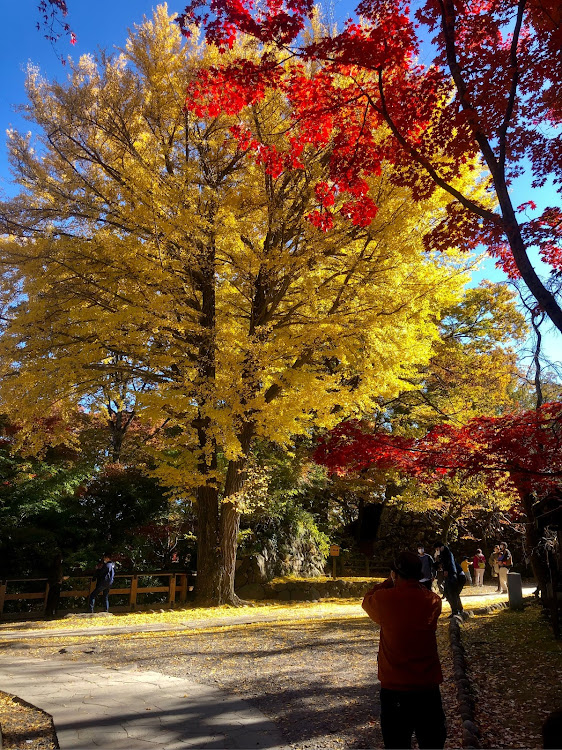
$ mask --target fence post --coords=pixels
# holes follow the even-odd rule
[[[133,611],[136,609],[137,590],[138,584],[138,575],[136,574],[131,577],[130,598],[129,602],[130,606],[130,610]]]
[[[176,574],[169,574],[169,603],[171,608],[173,608],[175,603],[176,585]]]
[[[0,581],[0,616],[3,612],[4,604],[7,586],[7,581]]]
[[[46,583],[44,598],[44,612],[46,613],[48,599],[50,588],[50,584],[48,580]]]
[[[180,603],[185,604],[187,597],[187,576],[186,572],[181,574],[178,574],[180,579],[180,595],[179,597]]]

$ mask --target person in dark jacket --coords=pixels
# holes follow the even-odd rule
[[[435,577],[435,565],[434,560],[430,555],[425,552],[424,546],[420,544],[418,547],[418,553],[422,567],[422,576],[419,581],[429,590],[432,591],[432,584]]]
[[[460,596],[460,593],[466,581],[465,575],[460,566],[455,560],[450,548],[441,540],[437,540],[434,544],[436,557],[439,561],[442,567],[444,578],[444,594],[451,607],[451,615],[461,615],[463,611],[463,607]]]
[[[96,579],[96,585],[89,597],[89,609],[90,613],[94,613],[94,608],[95,600],[98,594],[103,593],[104,597],[105,611],[109,612],[109,591],[114,580],[115,572],[115,566],[111,559],[111,555],[104,554],[101,561],[96,567],[95,577]]]
[[[380,625],[380,643],[378,655],[378,676],[380,681],[381,729],[385,748],[411,748],[412,735],[415,733],[419,748],[443,748],[446,737],[446,725],[439,687],[443,680],[436,639],[436,628],[441,609],[441,598],[421,584],[422,566],[418,555],[412,552],[402,552],[395,560],[388,580],[370,589],[365,595],[362,606],[372,620]]]

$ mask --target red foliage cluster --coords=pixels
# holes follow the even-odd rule
[[[562,402],[553,402],[542,406],[539,410],[507,415],[502,417],[481,417],[473,419],[461,427],[444,424],[438,425],[421,438],[405,438],[385,432],[372,432],[365,424],[356,421],[343,423],[330,433],[319,445],[313,459],[335,473],[342,474],[359,472],[368,468],[395,469],[406,475],[432,482],[448,475],[482,475],[493,485],[500,475],[506,476],[521,495],[532,490],[541,495],[562,484]]]
[[[363,0],[356,9],[362,23],[349,21],[341,32],[307,41],[301,33],[312,13],[312,0],[270,0],[257,4],[250,0],[194,0],[177,19],[187,36],[191,22],[205,27],[207,40],[225,49],[232,45],[237,30],[278,48],[276,53],[267,52],[259,64],[244,60],[204,75],[188,95],[188,105],[198,112],[237,111],[260,98],[269,87],[282,91],[291,105],[294,142],[330,148],[330,181],[338,192],[350,194],[344,213],[356,224],[369,225],[375,212],[371,203],[353,192],[366,176],[378,173],[384,161],[397,166],[392,179],[411,188],[416,199],[426,198],[439,186],[455,199],[447,215],[426,240],[433,250],[457,244],[468,249],[484,242],[510,277],[522,276],[538,302],[561,331],[562,313],[558,299],[535,273],[526,252],[534,244],[556,275],[562,267],[561,210],[550,208],[537,218],[525,217],[533,202],[527,201],[519,212],[511,203],[510,182],[531,166],[536,185],[562,185],[562,68],[560,60],[562,33],[562,7],[557,0],[426,0],[413,15],[406,0]],[[478,156],[489,169],[500,208],[492,210],[456,190],[455,180],[462,168]],[[325,201],[309,219],[325,230],[332,224]],[[276,159],[270,154],[272,174],[295,163],[289,152]],[[431,59],[418,63],[423,39],[432,34]],[[308,66],[310,60],[320,61],[320,65]]]

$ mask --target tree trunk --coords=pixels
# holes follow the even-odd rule
[[[513,107],[505,113],[509,116],[503,131],[499,130],[499,153],[496,155],[488,136],[474,117],[477,113],[464,75],[465,71],[458,59],[456,31],[456,9],[454,0],[443,0],[441,14],[441,27],[445,42],[448,63],[463,110],[471,116],[473,124],[473,136],[491,173],[501,212],[503,229],[507,238],[514,261],[521,276],[529,290],[556,328],[562,332],[562,310],[555,296],[539,277],[528,256],[528,252],[512,202],[505,173],[505,160],[508,128],[514,111]],[[512,85],[514,95],[519,81],[519,76],[516,47],[514,48],[511,64]],[[525,2],[519,4],[519,12],[514,33],[518,36],[522,28]]]
[[[221,507],[220,523],[221,577],[220,581],[219,598],[221,604],[231,604],[237,606],[241,604],[240,598],[235,594],[234,585],[236,568],[237,546],[240,519],[240,515],[234,503],[224,500]]]
[[[199,410],[193,425],[197,432],[200,453],[198,461],[201,483],[197,491],[197,575],[196,600],[199,605],[211,606],[220,604],[221,561],[220,556],[220,505],[219,489],[215,478],[218,462],[218,450],[214,438],[210,432],[210,418],[205,413],[209,394],[215,388],[216,370],[216,308],[215,269],[216,251],[214,235],[210,232],[207,243],[200,245],[200,272],[198,284],[201,295],[201,309],[198,351],[198,377],[195,384],[199,389]],[[209,220],[214,220],[214,207],[210,206]]]
[[[241,448],[241,456],[235,461],[229,462],[225,483],[224,497],[221,509],[220,524],[220,540],[222,567],[222,574],[220,588],[220,597],[221,603],[240,605],[241,601],[234,591],[238,534],[240,522],[240,513],[235,502],[228,500],[243,488],[245,477],[245,473],[253,432],[253,424],[249,422],[244,425],[239,437]]]
[[[221,603],[219,597],[221,574],[219,535],[219,502],[218,491],[216,487],[203,485],[198,488],[197,495],[197,572],[196,601],[201,606],[213,606]]]
[[[549,572],[547,564],[540,551],[540,544],[542,537],[536,525],[533,509],[533,504],[534,496],[527,492],[522,499],[523,506],[527,517],[527,521],[525,525],[526,541],[530,553],[531,565],[537,584],[542,596],[546,594],[546,586],[548,582]]]

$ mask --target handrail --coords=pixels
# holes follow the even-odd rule
[[[186,602],[188,591],[194,590],[194,585],[189,585],[188,577],[194,583],[197,573],[191,573],[185,571],[153,571],[149,572],[141,571],[116,573],[115,578],[131,579],[128,586],[110,589],[109,595],[129,595],[129,607],[131,611],[137,609],[137,595],[147,593],[167,593],[168,597],[165,606],[173,608],[177,601],[182,604]],[[50,588],[49,578],[2,578],[0,582],[0,616],[3,614],[5,601],[17,601],[43,599],[46,610]],[[95,577],[90,573],[82,573],[65,576],[65,580],[74,579],[89,579],[87,587],[79,589],[63,589],[58,593],[57,598],[83,598],[88,597],[95,587]],[[9,584],[32,582],[44,584],[41,591],[8,593]],[[168,577],[168,584],[164,586],[138,586],[139,579],[144,577]]]
[[[195,571],[189,571],[185,570],[171,571],[149,571],[115,572],[115,577],[130,577],[133,575],[157,576],[155,575],[180,575],[178,574],[196,575]],[[0,581],[11,582],[32,582],[45,581],[50,580],[48,576],[37,578],[18,578],[7,576],[1,576]],[[74,578],[80,578],[95,577],[94,572],[75,572],[65,575],[65,579]]]

